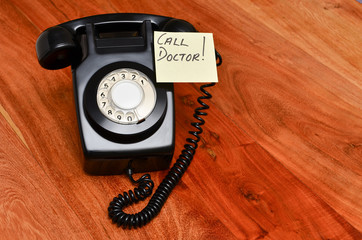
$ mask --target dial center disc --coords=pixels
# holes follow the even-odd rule
[[[111,92],[111,97],[114,104],[118,107],[126,110],[135,108],[142,102],[144,95],[142,88],[135,82],[128,80],[124,80],[117,83],[112,87]]]

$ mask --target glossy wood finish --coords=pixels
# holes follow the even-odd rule
[[[0,100],[0,239],[7,239],[264,239],[361,239],[362,221],[362,34],[362,5],[355,0],[301,1],[273,1],[267,0],[245,1],[156,1],[118,1],[2,0],[0,11],[0,85],[1,89]],[[201,32],[214,32],[215,45],[225,61],[218,71],[220,82],[211,91],[213,95],[201,145],[192,164],[158,216],[149,225],[137,230],[117,229],[107,217],[106,209],[110,200],[120,192],[132,187],[126,176],[89,176],[82,171],[83,158],[76,119],[70,69],[47,71],[38,66],[35,50],[35,42],[39,34],[48,27],[79,17],[113,12],[143,12],[187,19]],[[183,146],[198,94],[197,84],[176,84],[176,96],[177,120],[176,155]],[[160,171],[151,174],[157,187],[167,172]],[[146,202],[128,208],[129,213],[140,210]]]

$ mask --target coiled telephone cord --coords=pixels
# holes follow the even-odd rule
[[[123,208],[146,198],[151,195],[154,187],[154,183],[151,179],[149,174],[145,174],[137,180],[134,180],[132,176],[133,172],[131,166],[128,167],[127,172],[130,179],[133,183],[139,186],[130,191],[120,194],[111,201],[108,208],[109,216],[112,220],[112,222],[117,224],[118,227],[122,226],[130,229],[144,226],[152,220],[160,211],[173,189],[177,184],[189,166],[194,156],[200,140],[200,135],[203,131],[201,126],[204,125],[205,121],[202,117],[207,115],[207,113],[203,111],[209,109],[209,107],[203,100],[212,98],[211,94],[204,89],[215,85],[215,83],[201,85],[200,90],[204,94],[196,99],[201,106],[196,108],[193,115],[197,122],[193,122],[190,124],[198,130],[188,132],[195,138],[187,138],[184,147],[175,163],[161,183],[145,208],[138,213],[134,214],[128,214],[123,211]],[[217,66],[221,66],[222,60],[221,55],[216,51]]]

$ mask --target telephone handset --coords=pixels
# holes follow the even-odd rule
[[[202,100],[212,98],[205,88],[215,84],[208,84],[201,86],[202,96],[197,99],[201,106],[195,110],[194,116],[198,121],[191,124],[198,130],[190,132],[195,139],[188,138],[184,149],[169,173],[154,194],[146,208],[136,215],[125,214],[122,209],[126,206],[152,195],[153,183],[147,173],[135,182],[132,176],[134,171],[141,172],[165,169],[169,167],[174,152],[175,140],[174,96],[172,83],[157,83],[155,79],[155,68],[153,50],[153,31],[184,32],[196,32],[195,28],[189,23],[183,20],[154,15],[123,13],[121,14],[109,14],[87,17],[71,21],[46,29],[39,37],[36,44],[37,55],[40,65],[47,69],[58,69],[71,66],[72,70],[78,122],[85,159],[85,172],[99,175],[118,174],[126,170],[133,183],[138,184],[138,188],[118,196],[110,204],[109,215],[118,226],[139,227],[149,222],[160,210],[164,202],[187,168],[192,159],[202,132],[201,126],[205,121],[200,117],[207,114],[201,111],[209,108]],[[216,51],[216,57],[221,65],[221,57]]]

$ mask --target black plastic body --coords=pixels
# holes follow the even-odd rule
[[[39,63],[46,69],[57,69],[72,65],[72,72],[78,121],[82,145],[85,157],[85,168],[86,172],[99,175],[114,174],[122,174],[131,160],[135,172],[159,170],[168,168],[174,152],[175,126],[173,84],[156,84],[153,50],[153,31],[157,30],[172,31],[195,31],[192,25],[183,20],[153,15],[139,14],[109,14],[89,17],[67,22],[46,30],[39,36],[36,47]],[[156,87],[156,106],[151,114],[143,122],[132,125],[124,125],[113,122],[102,115],[96,104],[96,89],[102,78],[110,72],[122,68],[131,68],[139,70],[148,76]]]

